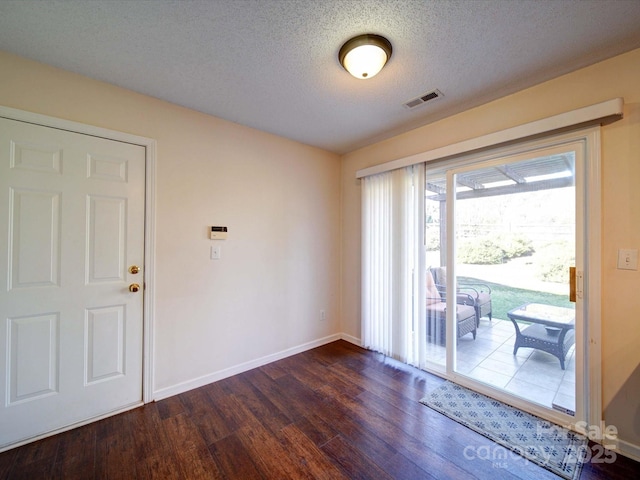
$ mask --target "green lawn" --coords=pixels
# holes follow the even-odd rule
[[[508,311],[525,303],[540,303],[569,308],[574,308],[574,304],[568,300],[568,296],[511,287],[504,285],[467,277],[458,277],[459,284],[470,283],[483,283],[487,285],[491,288],[492,309],[493,317],[506,320],[508,318],[506,314]]]

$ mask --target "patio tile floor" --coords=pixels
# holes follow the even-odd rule
[[[457,351],[457,371],[480,381],[505,390],[528,400],[549,407],[575,411],[575,375],[574,346],[570,350],[565,360],[566,370],[561,369],[559,361],[555,356],[535,349],[521,347],[514,356],[513,347],[515,339],[515,331],[511,321],[496,319],[491,320],[483,318],[477,331],[476,340],[469,334],[459,339]],[[444,365],[446,353],[443,346],[428,344],[430,359],[437,364]]]

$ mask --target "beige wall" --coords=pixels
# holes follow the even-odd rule
[[[109,85],[0,52],[0,105],[11,107],[157,139],[157,229],[155,371],[155,390],[165,389],[331,335],[339,332],[339,271],[340,161],[339,156]],[[208,240],[206,227],[212,225],[228,225],[229,237],[222,244],[222,259],[211,261],[208,252],[213,242]],[[320,309],[326,310],[327,320],[320,322]]]
[[[640,249],[640,49],[343,156],[343,162],[335,155],[144,96],[0,52],[0,105],[7,106],[157,139],[158,143],[157,218],[156,389],[164,389],[342,331],[354,337],[360,338],[360,191],[355,170],[620,96],[625,98],[625,119],[603,128],[603,309],[603,396],[607,423],[617,425],[623,439],[640,446],[639,365],[640,273],[615,269],[617,247]],[[206,225],[226,224],[230,231],[219,262],[209,260],[210,241],[206,239]],[[327,322],[319,322],[319,309],[327,310]],[[334,228],[342,223],[341,245],[338,229]]]
[[[621,439],[640,446],[640,411],[638,400],[640,389],[640,337],[640,272],[616,270],[617,248],[640,248],[640,49],[539,85],[343,156],[342,173],[342,243],[343,267],[342,330],[347,334],[360,338],[360,186],[354,175],[359,169],[432,149],[618,97],[625,98],[624,119],[602,128],[603,199],[602,238],[602,333],[603,401],[606,423],[618,426]]]

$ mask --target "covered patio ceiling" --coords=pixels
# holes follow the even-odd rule
[[[483,168],[461,173],[456,176],[457,190],[457,199],[466,199],[525,192],[567,187],[574,185],[574,153],[565,153],[536,158],[529,160]],[[426,188],[427,192],[426,199],[442,202],[446,201],[446,178],[444,174],[432,176],[427,172]]]

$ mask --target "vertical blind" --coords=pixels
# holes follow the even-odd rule
[[[420,367],[424,366],[426,342],[425,307],[423,299],[426,295],[424,233],[424,206],[425,164],[419,164],[363,178],[362,213],[362,338],[363,346],[410,364]]]

